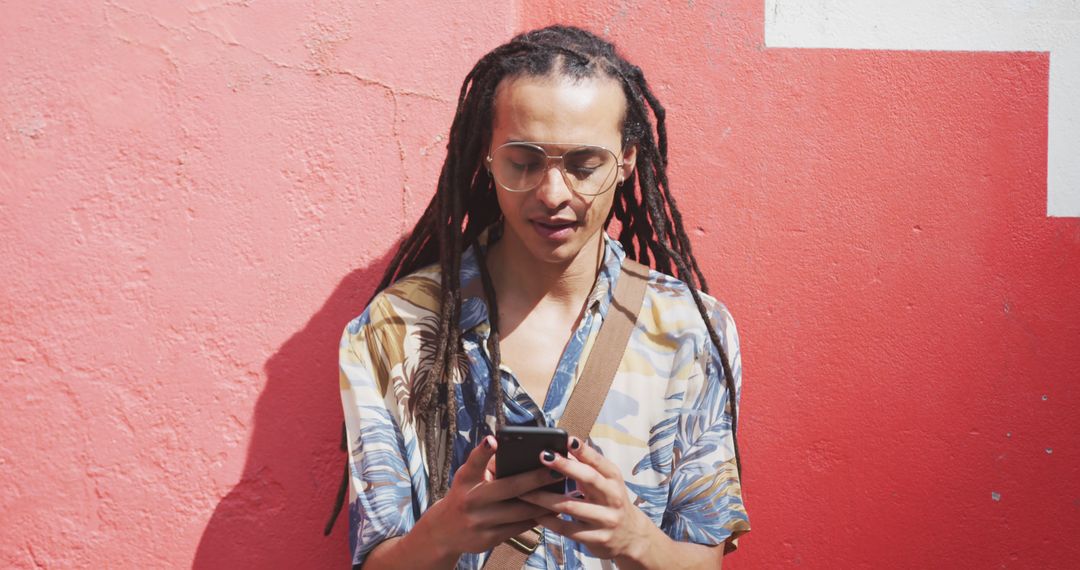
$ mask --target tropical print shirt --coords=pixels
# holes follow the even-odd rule
[[[651,270],[644,302],[624,357],[587,442],[620,467],[632,501],[674,540],[733,548],[749,527],[734,457],[731,427],[731,397],[723,380],[720,359],[685,283]],[[436,265],[407,276],[378,295],[360,316],[348,323],[340,344],[340,386],[346,423],[351,479],[349,498],[349,535],[353,564],[360,564],[381,541],[406,534],[429,506],[426,460],[416,421],[407,406],[411,387],[432,359],[439,303],[440,270]],[[556,427],[610,304],[624,254],[619,242],[607,238],[604,261],[580,323],[564,350],[543,402],[525,392],[507,365],[500,369],[507,424]],[[483,414],[491,371],[485,342],[489,331],[487,307],[482,295],[464,299],[460,318],[464,348],[459,381],[455,383],[458,409],[451,474],[494,426],[494,416]],[[526,561],[526,568],[607,568],[581,544],[544,529],[541,544]],[[736,327],[725,305],[706,295],[701,296],[729,358],[736,385],[736,406],[741,390],[741,361]],[[479,276],[476,252],[469,248],[463,256],[460,273],[462,292]],[[480,569],[490,552],[461,555],[457,569]]]

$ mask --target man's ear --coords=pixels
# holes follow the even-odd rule
[[[623,165],[621,169],[619,181],[623,182],[631,177],[635,168],[638,148],[636,144],[628,146],[624,149],[622,159]]]

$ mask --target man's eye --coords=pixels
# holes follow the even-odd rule
[[[534,169],[539,165],[535,162],[527,162],[523,163],[514,161],[510,161],[510,165],[514,170],[521,171],[526,171]]]

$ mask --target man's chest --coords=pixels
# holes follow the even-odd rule
[[[512,335],[505,338],[501,344],[501,360],[513,373],[519,384],[538,405],[542,405],[549,387],[557,370],[562,356],[571,335],[569,331],[547,330],[519,330]]]
[[[572,359],[576,365],[586,327],[591,319],[581,319],[580,315],[563,312],[537,310],[527,315],[507,315],[508,319],[502,321],[508,325],[500,340],[500,362],[511,370],[518,383],[540,407],[544,405],[546,395],[561,366],[568,366]]]

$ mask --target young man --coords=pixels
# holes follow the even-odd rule
[[[664,112],[638,69],[619,56],[610,43],[576,28],[552,27],[523,34],[481,58],[464,82],[436,195],[390,265],[380,289],[363,314],[348,325],[340,345],[341,385],[350,454],[350,538],[354,564],[368,568],[480,568],[493,547],[539,524],[539,547],[528,556],[526,567],[541,568],[715,568],[749,526],[741,498],[734,427],[741,368],[735,326],[724,306],[696,289],[706,289],[667,183]],[[625,354],[587,441],[571,438],[568,456],[542,453],[544,468],[503,479],[493,478],[497,425],[557,425],[605,317],[626,255],[654,268]],[[539,489],[563,477],[575,481],[579,493],[564,496]],[[618,220],[618,240],[607,237],[610,220]],[[655,140],[648,109],[657,119]]]

